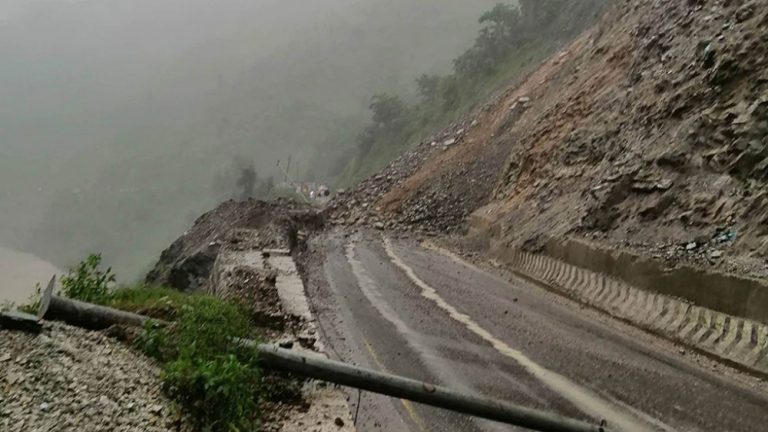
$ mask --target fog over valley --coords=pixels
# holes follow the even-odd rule
[[[136,279],[168,244],[195,218],[232,194],[223,187],[236,169],[252,163],[260,179],[284,180],[275,163],[291,159],[290,173],[298,179],[334,184],[354,146],[354,138],[370,119],[371,95],[384,92],[397,94],[406,99],[416,97],[415,78],[425,73],[447,73],[454,58],[471,46],[479,28],[478,17],[496,4],[496,0],[320,0],[160,0],[1,0],[0,9],[0,97],[0,246],[34,254],[58,267],[69,267],[90,252],[100,252],[123,280]]]

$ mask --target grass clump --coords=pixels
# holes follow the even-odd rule
[[[106,306],[149,316],[155,318],[170,321],[175,320],[180,308],[188,302],[190,296],[177,290],[163,287],[145,286],[139,286],[135,287],[121,287],[116,289],[103,299],[101,303]]]

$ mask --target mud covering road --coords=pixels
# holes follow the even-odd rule
[[[309,298],[332,357],[371,368],[433,382],[453,388],[597,422],[604,419],[616,431],[764,431],[768,420],[768,401],[764,383],[697,356],[558,297],[522,279],[489,273],[443,250],[421,247],[416,241],[363,231],[351,235],[336,231],[311,239],[302,264]],[[510,431],[516,428],[390,398],[348,390],[351,411],[358,413],[357,426],[359,431]]]

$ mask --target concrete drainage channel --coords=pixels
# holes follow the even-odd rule
[[[533,254],[496,245],[492,248],[494,257],[511,266],[519,274],[582,303],[606,312],[612,316],[721,360],[762,377],[768,376],[768,326],[756,320],[730,314],[711,308],[700,306],[689,300],[657,292],[669,287],[659,286],[654,291],[633,286],[619,278],[608,276],[600,272],[575,265],[549,255],[559,255],[560,259],[569,257],[567,245],[550,243],[546,249],[546,254]],[[604,254],[601,259],[603,265],[611,259]],[[579,250],[581,258],[590,251]],[[690,272],[690,268],[678,271]]]

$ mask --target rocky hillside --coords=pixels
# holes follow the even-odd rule
[[[514,245],[536,250],[549,238],[577,237],[636,251],[672,262],[685,262],[763,277],[768,276],[768,138],[768,7],[768,1],[724,0],[692,0],[688,1],[636,0],[618,2],[595,26],[463,122],[423,144],[411,155],[406,155],[335,205],[336,222],[370,221],[383,225],[410,225],[429,231],[463,232],[470,215],[479,231]]]

